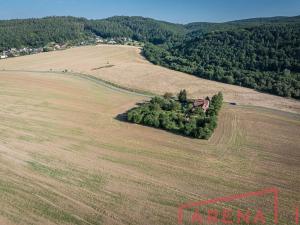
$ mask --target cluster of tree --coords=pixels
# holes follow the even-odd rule
[[[182,90],[178,95],[178,98],[173,98],[171,94],[166,93],[163,97],[154,97],[148,102],[141,104],[137,107],[132,109],[127,112],[127,120],[134,123],[141,124],[166,130],[187,136],[203,139],[208,139],[212,134],[217,125],[217,115],[221,108],[223,100],[223,97],[221,92],[213,96],[210,102],[210,107],[205,113],[202,108],[193,106],[193,101],[188,99],[186,91]]]
[[[232,29],[225,31],[217,31],[205,33],[200,32],[196,35],[190,36],[159,46],[151,44],[144,45],[144,54],[146,58],[155,64],[157,64],[199,76],[199,77],[242,86],[286,97],[300,98],[300,23],[284,24],[274,24],[262,25],[251,27]]]

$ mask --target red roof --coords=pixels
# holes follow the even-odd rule
[[[202,108],[205,112],[209,107],[209,100],[203,99],[196,99],[193,104],[194,107],[202,107]]]

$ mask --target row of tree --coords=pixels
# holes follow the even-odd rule
[[[127,112],[127,120],[134,123],[141,124],[166,130],[187,136],[203,139],[208,139],[212,134],[217,125],[217,115],[221,108],[223,101],[223,97],[221,92],[213,96],[210,102],[210,106],[206,113],[202,108],[193,106],[193,101],[188,99],[186,91],[183,90],[179,93],[177,98],[173,98],[170,94],[166,93],[163,97],[154,97],[148,102],[143,103]]]

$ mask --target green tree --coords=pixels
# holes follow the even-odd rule
[[[184,89],[180,91],[178,95],[178,100],[182,103],[188,102],[187,101],[187,91]]]

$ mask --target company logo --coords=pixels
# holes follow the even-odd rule
[[[195,202],[192,202],[180,205],[178,209],[178,224],[184,224],[184,221],[188,221],[190,225],[191,224],[266,224],[268,218],[268,223],[278,224],[278,193],[279,193],[277,188],[269,188],[263,190],[234,195],[212,199]],[[268,211],[264,208],[249,208],[246,210],[240,209],[235,207],[234,209],[227,208],[221,207],[227,203],[237,201],[242,202],[246,200],[250,200],[253,205],[253,199],[267,198],[271,199],[268,204],[272,204],[271,211]],[[295,216],[295,220],[293,224],[299,224],[299,210],[296,206],[294,212]],[[216,205],[220,206],[216,209]]]

